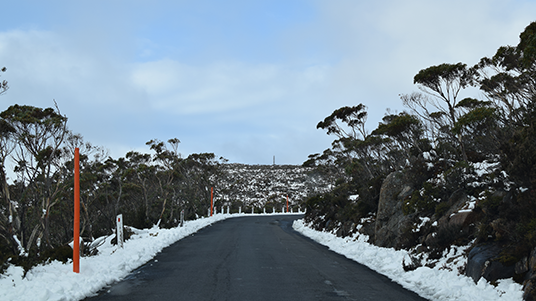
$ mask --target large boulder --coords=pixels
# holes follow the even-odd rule
[[[519,262],[515,265],[516,274],[521,274],[526,273],[525,278],[523,289],[524,293],[523,300],[530,301],[536,300],[536,247],[527,258],[525,257]]]
[[[414,215],[405,215],[402,210],[403,200],[413,192],[413,183],[405,176],[403,172],[393,172],[386,177],[381,187],[375,226],[375,233],[374,244],[383,247],[392,247],[399,248],[404,246],[404,234],[412,229]]]
[[[427,246],[437,248],[444,248],[455,243],[457,241],[465,241],[468,237],[473,235],[476,230],[474,223],[478,218],[478,213],[469,208],[468,203],[468,198],[464,191],[460,189],[451,195],[448,201],[449,209],[439,217],[435,216],[437,224],[437,228],[431,233],[421,240]]]
[[[501,246],[491,243],[490,244],[480,245],[473,248],[469,253],[466,268],[466,275],[472,278],[477,283],[482,277],[491,282],[501,279],[509,278],[514,276],[515,270],[514,265],[506,265],[500,262]]]

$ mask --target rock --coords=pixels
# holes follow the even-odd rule
[[[423,241],[426,246],[430,246],[434,244],[435,244],[436,238],[435,238],[437,234],[435,231],[434,233],[427,234]]]
[[[530,255],[529,260],[529,269],[533,271],[535,271],[536,269],[536,248],[535,248]]]
[[[472,278],[477,283],[482,277],[491,282],[500,279],[510,278],[514,276],[514,265],[506,266],[497,260],[500,254],[501,250],[500,246],[493,244],[485,244],[487,245],[476,246],[469,252],[466,269],[466,275]]]
[[[536,275],[531,275],[523,284],[523,300],[528,301],[532,301],[536,299]]]
[[[448,202],[451,206],[437,221],[436,237],[428,236],[422,241],[428,246],[441,249],[458,241],[464,241],[467,237],[469,235],[475,231],[474,223],[479,218],[479,213],[466,208],[467,206],[468,198],[465,192],[460,189],[453,193],[450,197]]]
[[[476,214],[472,211],[465,211],[463,212],[459,212],[450,217],[448,224],[453,227],[457,227],[462,228],[467,226],[476,220],[475,219]]]
[[[468,198],[467,195],[463,189],[459,189],[454,192],[453,192],[449,198],[449,203],[454,206],[450,208],[454,208],[454,210],[459,210],[456,208],[460,208],[467,202]],[[452,211],[448,213],[452,213]]]
[[[505,222],[506,224],[506,220],[501,218],[491,221],[493,222],[489,223],[493,230],[493,234],[498,240],[506,236],[507,234],[506,230],[505,232],[506,227]]]
[[[454,227],[458,226],[460,229],[468,223],[468,219],[472,218],[472,212],[458,212],[465,204],[467,201],[467,196],[464,191],[460,189],[454,192],[449,198],[448,203],[452,206],[439,218],[438,222],[439,228],[444,228],[450,226]]]
[[[515,264],[515,273],[518,274],[522,274],[528,271],[529,269],[529,261],[527,257],[523,257],[522,259]]]
[[[357,230],[359,231],[359,233],[369,236],[369,240],[370,238],[374,238],[375,232],[375,221],[371,222],[367,222],[363,223],[361,228]]]
[[[355,224],[351,222],[346,222],[341,225],[336,232],[336,235],[339,237],[345,237],[352,233],[355,228]]]
[[[402,172],[393,172],[386,177],[381,187],[377,213],[376,218],[374,241],[375,245],[383,247],[400,247],[403,240],[403,234],[413,227],[413,215],[404,215],[402,208],[402,200],[411,194],[413,190],[412,185]]]
[[[535,283],[534,279],[530,279],[524,284],[523,291],[523,300],[528,301],[533,301],[534,299],[534,295],[536,294],[535,289]]]

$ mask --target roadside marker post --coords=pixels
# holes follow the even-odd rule
[[[211,187],[211,203],[210,212],[210,216],[213,216],[213,187]]]
[[[287,194],[286,198],[287,197],[286,209],[286,213],[289,213],[289,199]]]
[[[79,273],[80,249],[80,187],[79,183],[80,181],[79,176],[80,172],[79,159],[79,148],[75,148],[74,165],[74,214],[73,237],[73,272]]]
[[[184,210],[185,209],[181,210],[180,217],[180,227],[183,227],[184,221]]]
[[[117,224],[117,233],[116,231],[117,245],[122,248],[123,248],[124,235],[123,230],[123,223],[122,214],[121,214],[116,217]]]

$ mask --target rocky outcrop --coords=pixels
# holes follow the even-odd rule
[[[501,247],[492,243],[474,247],[469,253],[466,268],[466,275],[472,278],[477,283],[482,277],[491,282],[501,279],[509,278],[514,276],[514,265],[505,265],[500,260]]]
[[[515,266],[515,273],[519,275],[524,275],[523,289],[524,293],[523,298],[528,301],[536,300],[536,247],[529,256],[525,257],[518,262]]]
[[[398,248],[403,247],[404,242],[404,238],[403,234],[413,227],[413,215],[404,215],[402,208],[403,200],[411,194],[413,190],[413,184],[406,178],[402,172],[393,172],[386,177],[381,187],[375,226],[375,235],[374,244],[381,247],[393,247]]]
[[[463,241],[465,236],[465,238],[473,236],[476,231],[475,224],[474,224],[478,217],[478,213],[467,207],[468,202],[468,198],[465,192],[460,189],[451,195],[448,201],[449,209],[440,217],[436,220],[436,216],[432,216],[432,222],[436,221],[437,227],[430,232],[420,239],[421,243],[424,243],[426,246],[438,248],[444,248],[456,241]]]

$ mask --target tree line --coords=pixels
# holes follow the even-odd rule
[[[428,67],[418,72],[412,79],[419,91],[399,96],[407,110],[399,113],[388,112],[373,131],[366,130],[367,108],[362,104],[340,108],[318,123],[317,127],[336,137],[331,147],[322,153],[310,155],[304,165],[318,167],[339,178],[338,185],[332,192],[310,198],[307,202],[307,219],[320,229],[331,229],[338,224],[357,225],[362,218],[373,216],[377,210],[382,181],[392,172],[401,171],[413,186],[415,192],[403,201],[404,213],[419,216],[441,216],[450,207],[449,199],[457,190],[480,199],[476,209],[482,217],[473,237],[478,242],[497,241],[510,246],[505,254],[518,259],[536,246],[536,90],[536,22],[528,25],[521,34],[518,45],[500,47],[492,57],[485,57],[472,67],[462,63],[446,63]],[[480,166],[489,166],[485,174],[479,171]],[[352,199],[348,195],[359,195]]]
[[[67,126],[67,117],[61,113],[57,105],[53,108],[41,108],[23,105],[12,105],[0,114],[0,256],[1,268],[5,268],[9,262],[27,267],[48,258],[60,257],[64,260],[73,254],[66,245],[73,239],[74,152],[77,147],[80,151],[80,169],[81,235],[87,243],[100,236],[111,234],[115,226],[115,216],[121,213],[130,226],[141,228],[157,225],[161,227],[174,227],[179,223],[180,213],[184,209],[187,220],[205,215],[210,204],[210,188],[216,185],[226,160],[211,153],[192,154],[184,158],[178,153],[179,139],[174,138],[167,141],[152,140],[147,142],[152,154],[146,154],[133,151],[118,159],[111,158],[103,148],[84,141],[81,135],[72,133]],[[9,89],[5,80],[0,87],[0,93]],[[6,170],[9,162],[14,164],[13,170]]]

